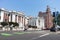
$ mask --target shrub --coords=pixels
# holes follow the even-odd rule
[[[8,23],[6,22],[1,22],[1,24],[3,27],[8,25]]]
[[[15,26],[13,27],[18,26],[19,26],[19,24],[15,22],[13,25]]]
[[[37,26],[32,26],[32,28],[37,28]]]
[[[15,23],[13,22],[9,22],[9,26],[10,26]]]
[[[32,28],[37,28],[37,26],[32,26],[30,25],[27,27]]]
[[[20,25],[16,22],[9,22],[9,26],[11,26],[13,23],[13,27],[18,26]]]
[[[27,26],[30,28],[31,28],[31,25]]]

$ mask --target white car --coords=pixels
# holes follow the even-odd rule
[[[60,30],[60,26],[58,24],[56,27],[57,30]]]
[[[55,25],[49,30],[55,32],[59,30],[60,30],[60,26],[56,25],[58,26]]]

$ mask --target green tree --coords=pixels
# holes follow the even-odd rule
[[[10,23],[8,23],[10,27],[11,25],[15,23],[13,22],[9,22]]]
[[[8,22],[10,29],[11,31],[14,25],[14,22]],[[13,26],[12,27],[12,25],[13,25]]]
[[[53,20],[53,23],[56,23],[55,17]]]
[[[14,26],[15,27],[20,25],[16,22],[13,24]]]
[[[8,25],[8,23],[6,22],[1,22],[1,24],[3,27]]]
[[[60,13],[57,17],[57,25],[59,25],[60,27]]]

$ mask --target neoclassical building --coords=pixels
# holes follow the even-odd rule
[[[20,29],[24,29],[25,25],[27,25],[28,21],[27,17],[23,14],[25,13],[13,11],[8,11],[3,8],[1,8],[0,11],[0,22],[15,22],[19,23],[19,27]]]
[[[38,28],[35,28],[39,30],[45,29],[44,20],[44,18],[42,17],[30,17],[28,22],[28,26],[29,24],[32,28],[33,26]]]
[[[19,24],[19,28],[17,29],[21,30],[21,29],[25,30],[23,29],[28,27],[28,25],[37,26],[38,29],[50,29],[53,25],[53,18],[51,14],[50,8],[51,7],[47,6],[46,12],[42,12],[40,11],[38,15],[38,17],[34,17],[30,18],[26,16],[25,16],[23,12],[11,11],[7,11],[6,9],[2,8],[0,10],[0,22],[17,22]]]

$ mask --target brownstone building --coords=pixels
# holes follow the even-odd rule
[[[47,6],[46,12],[39,12],[38,16],[41,17],[43,16],[45,19],[45,25],[46,29],[51,29],[49,28],[53,27],[53,16],[51,14],[50,8],[51,7]]]

